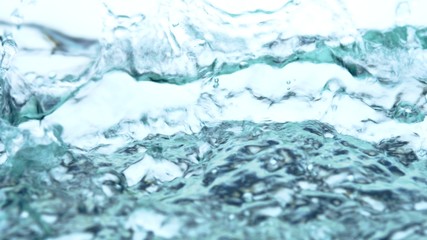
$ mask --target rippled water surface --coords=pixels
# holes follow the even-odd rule
[[[422,0],[361,2],[357,4],[350,0],[197,1],[193,0],[155,1],[62,1],[37,0],[0,2],[0,117],[0,239],[394,239],[427,239],[427,108],[427,25],[423,11],[427,6]]]

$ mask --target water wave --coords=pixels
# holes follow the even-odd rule
[[[398,1],[383,3],[381,20],[368,6],[361,9],[349,0],[270,1],[204,1],[182,0],[130,3],[102,2],[104,9],[102,34],[95,38],[85,30],[73,29],[40,19],[25,20],[23,5],[34,11],[50,3],[40,0],[22,3],[9,19],[0,19],[0,63],[1,109],[0,130],[0,229],[3,239],[346,239],[421,239],[426,237],[427,185],[426,94],[427,23],[423,22],[423,1]]]

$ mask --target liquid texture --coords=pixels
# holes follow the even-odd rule
[[[382,4],[382,16],[357,8],[350,0],[268,1],[237,1],[233,2],[180,0],[139,3],[130,7],[107,0],[96,5],[102,9],[102,30],[97,36],[81,29],[32,18],[26,9],[44,8],[44,1],[22,1],[8,18],[0,20],[0,107],[0,239],[342,239],[427,239],[427,123],[425,119],[427,96],[427,22],[422,22],[423,1],[396,1]],[[87,30],[93,22],[87,21]]]

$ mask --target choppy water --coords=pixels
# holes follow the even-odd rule
[[[24,8],[37,13],[48,1],[22,1],[10,18],[0,21],[1,44],[0,49],[1,107],[0,132],[0,239],[384,239],[427,239],[427,124],[425,118],[427,97],[427,26],[417,15],[424,4],[420,1],[396,1],[382,6],[386,26],[364,25],[350,1],[274,1],[239,3],[182,0],[135,3],[130,9],[111,1],[97,2],[104,11],[102,34],[95,36],[65,27],[58,29],[53,22],[26,18]]]

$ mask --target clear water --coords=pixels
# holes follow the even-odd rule
[[[417,14],[424,4],[419,1],[398,1],[383,6],[386,27],[364,26],[350,1],[277,1],[228,3],[209,1],[176,0],[151,3],[138,2],[129,9],[110,1],[97,2],[103,11],[101,34],[96,37],[36,19],[26,19],[24,8],[35,11],[47,1],[22,1],[8,18],[0,21],[1,44],[0,51],[1,104],[0,135],[0,239],[395,239],[427,239],[427,123],[425,119],[427,85],[427,23],[420,23]],[[387,22],[387,9],[392,9],[391,23]],[[368,10],[363,17],[369,20]]]

